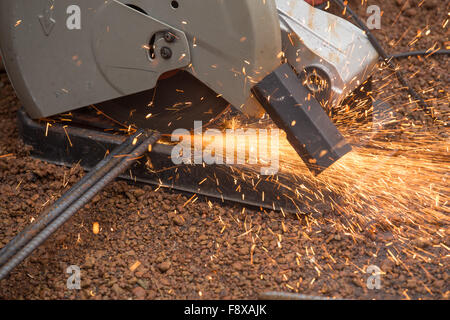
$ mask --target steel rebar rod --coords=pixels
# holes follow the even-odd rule
[[[60,215],[72,203],[76,200],[97,181],[102,176],[121,161],[117,156],[121,154],[125,154],[131,151],[134,147],[132,143],[138,137],[144,133],[142,129],[135,134],[127,139],[94,167],[94,168],[87,173],[73,186],[56,201],[43,212],[36,220],[17,235],[4,247],[0,251],[0,266],[6,262],[11,257],[27,243],[39,232]]]
[[[85,205],[107,185],[116,178],[128,168],[147,151],[149,147],[158,141],[160,136],[159,133],[152,132],[154,133],[143,133],[135,147],[130,154],[121,158],[118,164],[105,174],[98,179],[90,188],[69,206],[55,219],[36,235],[8,261],[0,267],[0,280],[7,276],[10,272],[13,269],[27,257],[60,227],[72,216]]]
[[[260,300],[335,300],[335,299],[324,297],[308,295],[300,294],[296,293],[276,292],[264,292],[258,296],[259,301]]]

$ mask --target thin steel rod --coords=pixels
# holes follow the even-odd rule
[[[4,247],[0,251],[0,266],[6,262],[11,257],[27,243],[39,232],[60,215],[73,202],[77,199],[102,177],[105,173],[109,171],[121,161],[117,156],[131,151],[134,147],[131,143],[145,131],[141,130],[129,138],[116,148],[106,157],[95,166],[92,170],[85,174],[82,178],[47,209],[36,220],[17,235]]]
[[[0,269],[0,280],[7,276],[10,272],[12,270],[26,258],[72,216],[85,205],[107,185],[116,178],[128,168],[147,151],[150,145],[152,145],[158,141],[160,136],[159,133],[152,133],[150,134],[143,134],[142,140],[140,140],[130,154],[121,158],[119,163],[109,171],[102,177],[83,194],[68,207],[53,221],[49,224],[41,231],[36,235],[5,264]]]

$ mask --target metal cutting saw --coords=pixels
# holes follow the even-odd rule
[[[311,171],[318,175],[352,149],[330,118],[329,110],[344,101],[367,81],[379,58],[364,32],[346,20],[314,7],[302,0],[87,0],[1,0],[0,5],[0,49],[6,69],[23,107],[19,114],[20,126],[25,143],[32,145],[36,156],[49,161],[64,164],[80,162],[87,168],[92,168],[104,155],[106,150],[120,143],[124,138],[110,133],[113,125],[152,129],[168,135],[178,128],[192,129],[194,121],[209,122],[220,117],[228,107],[255,120],[268,113],[275,124],[286,132],[287,139]],[[205,168],[188,168],[184,176],[178,171],[149,173],[139,169],[135,175],[140,180],[217,197],[218,185],[200,186],[192,180],[196,170],[205,174]],[[167,159],[169,145],[157,144],[152,151],[153,167],[174,167]],[[276,199],[246,196],[245,202],[259,205],[263,202],[272,208]],[[243,200],[240,194],[220,193],[221,198]],[[55,123],[49,128],[50,119],[57,117],[61,119],[70,117],[70,122]]]

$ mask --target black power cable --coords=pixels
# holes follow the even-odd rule
[[[450,55],[450,50],[439,50],[434,52],[427,50],[423,50],[421,51],[413,51],[400,53],[394,54],[389,57],[391,59],[402,59],[415,56],[424,56],[428,57],[429,56],[446,55]]]
[[[345,4],[343,0],[334,0],[335,3],[347,12],[355,22],[366,34],[370,42],[380,56],[389,68],[393,71],[401,85],[407,89],[410,95],[418,104],[422,108],[424,112],[428,115],[435,121],[437,120],[433,113],[431,109],[426,103],[420,95],[416,92],[405,78],[400,70],[394,63],[392,57],[388,55],[379,42],[366,25],[359,17],[349,6]]]
[[[397,60],[406,58],[411,57],[420,56],[424,56],[428,57],[442,55],[450,55],[450,50],[443,49],[432,52],[434,51],[427,50],[413,51],[397,53],[389,56],[389,59],[395,59]],[[328,6],[328,2],[326,2],[319,5],[315,5],[315,9],[316,8],[323,10]]]

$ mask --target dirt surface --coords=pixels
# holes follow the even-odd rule
[[[120,181],[112,184],[68,222],[5,279],[0,282],[0,299],[251,299],[266,291],[282,291],[338,298],[449,299],[449,273],[448,252],[450,245],[448,223],[436,223],[435,230],[441,237],[401,239],[390,232],[373,232],[363,229],[350,233],[342,228],[347,219],[327,203],[318,203],[316,211],[307,216],[298,217],[275,212],[260,211],[231,204],[210,203],[200,200],[184,205],[190,197],[149,186],[135,185]],[[27,147],[21,142],[16,125],[15,114],[20,105],[5,74],[0,75],[0,245],[4,245],[53,201],[83,175],[81,168],[67,168],[49,164],[31,158]],[[449,2],[436,0],[384,1],[369,0],[369,4],[379,4],[383,12],[382,29],[375,33],[389,53],[448,46],[448,25],[443,26],[450,8]],[[413,58],[398,62],[416,89],[431,88],[422,93],[436,108],[448,105],[449,57]],[[392,80],[379,95],[394,105],[403,105],[407,96],[398,90],[398,85]],[[72,265],[81,266],[81,290],[68,290],[66,268]],[[365,271],[370,264],[381,267],[381,290],[369,290],[366,284],[369,276]],[[417,255],[409,255],[394,249],[406,242],[415,244]],[[386,70],[375,75],[375,84],[384,82]],[[368,17],[363,6],[358,9],[362,17]],[[349,2],[354,8],[361,5],[359,0]],[[420,29],[422,34],[415,43],[411,44]],[[95,222],[99,225],[98,235],[93,232]]]

